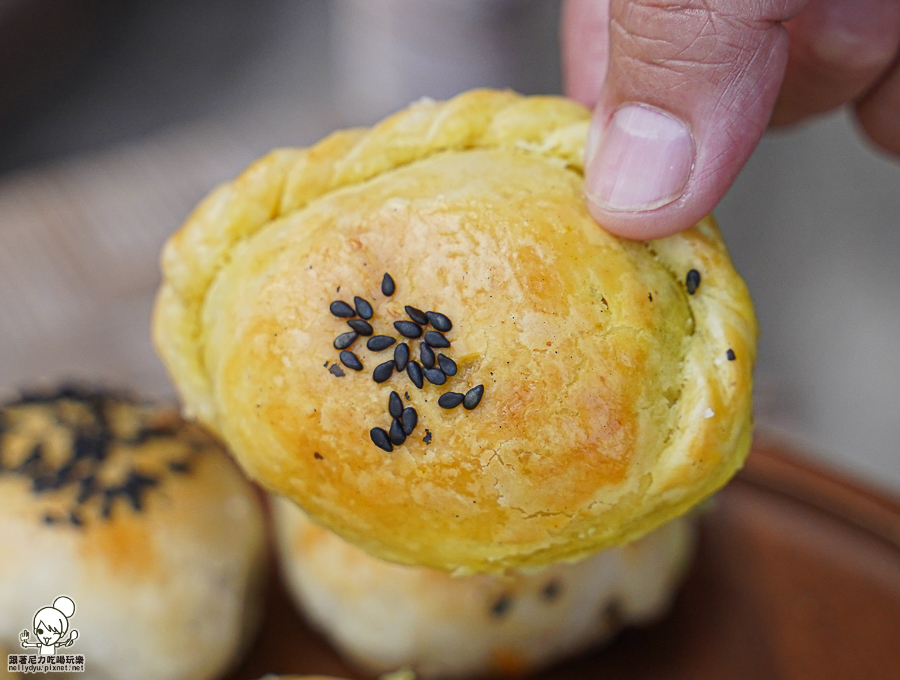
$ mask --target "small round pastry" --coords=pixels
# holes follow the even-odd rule
[[[557,660],[610,638],[621,626],[646,624],[661,617],[667,610],[691,557],[694,540],[693,519],[680,516],[631,544],[601,551],[575,564],[558,564],[534,573],[511,572],[504,575],[483,574],[454,577],[443,571],[384,562],[311,522],[291,500],[273,496],[273,512],[281,569],[287,589],[298,608],[356,665],[371,674],[409,667],[420,678],[459,678],[533,673]]]
[[[641,244],[609,235],[589,216],[582,193],[583,151],[590,113],[575,102],[555,97],[521,97],[508,92],[474,91],[443,103],[423,101],[369,129],[339,132],[309,149],[276,150],[207,198],[165,246],[154,323],[155,340],[190,414],[219,432],[251,477],[296,501],[314,520],[381,559],[465,573],[545,566],[632,541],[691,507],[723,485],[744,462],[751,435],[751,377],[757,330],[750,300],[711,218],[676,236]]]
[[[128,396],[83,388],[64,388],[57,392],[27,394],[0,407],[0,542],[7,547],[0,564],[0,643],[23,654],[81,655],[89,677],[137,680],[204,680],[218,677],[236,662],[258,626],[266,567],[265,522],[259,496],[211,434],[182,420],[175,409],[138,403]]]

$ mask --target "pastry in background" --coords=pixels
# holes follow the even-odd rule
[[[83,655],[86,678],[137,680],[208,680],[222,676],[239,658],[256,631],[260,616],[266,561],[265,523],[260,498],[216,440],[198,426],[184,422],[173,408],[143,404],[124,394],[72,387],[53,392],[28,393],[0,407],[0,584],[0,644],[25,654]]]
[[[751,375],[757,334],[751,301],[711,217],[681,234],[642,244],[607,234],[589,215],[583,197],[583,157],[590,112],[571,100],[475,90],[445,102],[422,101],[366,130],[339,131],[309,149],[277,149],[205,199],[165,247],[154,321],[155,340],[190,415],[216,430],[251,477],[298,503],[316,522],[381,559],[464,574],[549,566],[633,541],[683,513],[722,486],[742,464],[751,443]]]
[[[295,604],[352,663],[371,675],[406,667],[423,679],[477,677],[487,675],[520,675],[537,671],[557,660],[610,638],[623,626],[645,624],[657,620],[667,611],[693,552],[694,529],[691,517],[675,519],[629,545],[607,549],[574,564],[558,564],[536,572],[454,577],[442,571],[381,561],[312,522],[293,502],[280,496],[271,498],[277,545],[284,582]]]

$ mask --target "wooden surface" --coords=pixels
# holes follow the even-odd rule
[[[557,665],[535,677],[544,680],[631,680],[655,678],[670,680],[797,680],[900,680],[900,501],[884,497],[796,456],[774,443],[758,442],[743,471],[717,496],[710,512],[702,520],[699,553],[670,615],[652,629],[626,630],[610,645]],[[311,673],[365,678],[347,667],[322,637],[311,631],[291,607],[279,585],[273,580],[262,634],[233,680],[249,680],[270,673]]]

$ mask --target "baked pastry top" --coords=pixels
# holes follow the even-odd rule
[[[749,296],[710,217],[678,236],[645,243],[622,240],[603,231],[588,214],[582,195],[583,150],[590,112],[574,102],[556,97],[521,97],[510,92],[474,91],[443,103],[423,101],[369,129],[338,132],[311,148],[275,150],[206,198],[165,246],[154,324],[155,340],[190,414],[220,433],[250,476],[296,501],[314,520],[380,558],[465,573],[541,566],[632,540],[681,513],[718,488],[739,468],[750,446],[751,378],[757,331]],[[434,352],[453,360],[459,370],[419,389],[407,372],[373,370],[391,360],[394,348],[405,341],[418,362],[424,340],[403,337],[394,322],[415,320],[415,309],[440,312],[453,323]],[[360,370],[332,344],[351,329],[332,302],[347,301],[355,318],[397,341],[384,351],[369,350],[364,335],[347,348],[364,367]],[[371,433],[374,427],[389,432],[391,392],[417,414],[417,426],[399,446]],[[465,394],[481,384],[484,393],[476,408],[443,408],[438,399],[446,392]],[[385,273],[395,283],[392,296],[382,292]],[[447,328],[431,318],[421,331]]]
[[[245,484],[215,439],[197,425],[184,421],[172,406],[144,403],[126,393],[75,385],[54,390],[30,391],[0,406],[0,508],[3,520],[19,519],[33,523],[36,529],[57,527],[84,535],[99,531],[126,532],[125,526],[157,521],[157,513],[171,512],[172,499],[187,484],[194,486],[179,510],[199,517],[197,503],[209,503],[210,497],[225,495],[235,487],[246,494]],[[236,477],[221,490],[207,479],[207,467],[224,467],[222,474]],[[109,559],[120,560],[126,548],[121,547]],[[205,475],[196,474],[201,466]]]

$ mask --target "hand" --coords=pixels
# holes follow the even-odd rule
[[[566,0],[563,11],[563,62],[567,93],[595,109],[587,151],[585,190],[592,215],[608,230],[628,238],[655,238],[682,231],[707,214],[724,195],[758,143],[767,125],[796,122],[843,105],[850,105],[863,132],[882,150],[900,156],[900,0]]]
[[[28,642],[29,638],[29,633],[27,630],[23,630],[19,636],[20,640],[20,646],[25,647]]]

